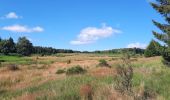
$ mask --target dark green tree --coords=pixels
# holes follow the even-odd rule
[[[31,42],[25,37],[20,37],[18,40],[17,45],[16,43],[17,53],[22,55],[24,56],[28,56],[31,55],[33,48],[33,46]]]
[[[153,34],[155,37],[156,38],[164,43],[165,45],[162,53],[163,61],[164,64],[170,66],[170,0],[155,0],[158,2],[154,3],[151,3],[152,7],[164,17],[166,22],[168,22],[164,24],[154,21],[153,19],[153,22],[155,25],[156,26],[162,31],[162,33],[158,33],[154,31],[153,30]]]
[[[15,53],[16,51],[16,44],[14,42],[13,38],[10,37],[8,40],[9,48],[9,52],[11,53]]]
[[[1,53],[5,54],[6,56],[9,52],[8,44],[7,40],[2,40],[0,43],[0,49]]]
[[[145,57],[161,56],[159,55],[161,55],[161,51],[163,51],[159,49],[161,49],[161,45],[157,42],[153,40],[152,40],[146,49],[144,53]]]
[[[15,48],[15,44],[12,38],[11,37],[7,40],[1,40],[0,44],[0,48],[1,52],[2,53],[6,55],[8,55],[10,53],[14,53],[16,49]]]

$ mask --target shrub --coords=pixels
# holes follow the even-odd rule
[[[71,62],[71,60],[67,60],[67,64],[70,64]]]
[[[15,64],[10,64],[6,67],[8,67],[8,69],[14,71],[19,70],[18,66]]]
[[[133,73],[133,69],[130,62],[130,57],[129,55],[125,55],[125,56],[126,57],[122,58],[123,62],[123,64],[119,65],[116,69],[117,73],[116,78],[116,82],[115,89],[122,93],[122,94],[126,93],[131,94],[132,92],[132,85]]]
[[[111,67],[107,62],[106,60],[102,59],[100,59],[99,62],[100,63],[96,66],[101,67],[107,67],[111,68]]]
[[[71,74],[82,74],[86,72],[87,71],[80,66],[78,64],[77,66],[69,68],[68,70],[67,68],[66,74],[70,75]]]
[[[57,70],[56,74],[61,74],[65,73],[65,70],[64,69],[60,69],[58,70]]]

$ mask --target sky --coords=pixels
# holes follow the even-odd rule
[[[59,49],[70,49],[83,51],[104,50],[112,49],[117,48],[127,48],[134,47],[145,48],[153,38],[152,31],[160,31],[152,24],[152,19],[153,19],[159,22],[163,22],[162,18],[150,5],[148,0],[0,0],[0,37],[4,39],[11,37],[17,42],[18,37],[26,36],[35,46],[40,46],[53,47]]]

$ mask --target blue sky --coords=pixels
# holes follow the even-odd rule
[[[161,17],[150,5],[147,0],[4,0],[0,2],[0,38],[6,38],[13,37],[16,42],[17,38],[21,36],[25,36],[32,41],[34,45],[44,46],[48,46],[56,48],[71,49],[84,51],[82,50],[104,50],[116,48],[133,47],[135,46],[143,48],[153,39],[152,30],[158,30],[152,23],[152,19],[163,22]]]

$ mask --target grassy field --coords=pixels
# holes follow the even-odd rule
[[[131,95],[128,95],[119,93],[114,87],[116,84],[115,76],[117,75],[116,68],[121,62],[122,64],[121,55],[97,54],[55,54],[57,55],[40,57],[36,56],[27,57],[5,56],[0,56],[1,65],[0,70],[0,100],[61,100],[132,100],[135,98]],[[165,67],[161,62],[161,57],[144,58],[144,57],[139,56],[131,59],[132,64],[134,73],[133,72],[132,86],[133,94],[146,96],[147,95],[151,96],[152,100],[170,100],[170,68]],[[82,67],[82,68],[86,70],[86,73],[73,75],[68,75],[64,73],[70,68],[78,65]],[[112,68],[106,67],[98,67],[101,59],[106,60],[108,64]],[[17,66],[18,70],[10,70],[9,67],[13,66],[13,65]],[[59,74],[55,73],[59,70],[63,70]]]

